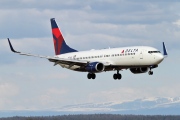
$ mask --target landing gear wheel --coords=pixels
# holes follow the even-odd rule
[[[114,80],[116,80],[118,77],[118,75],[116,74],[113,75]]]
[[[95,79],[96,78],[96,74],[92,73],[88,73],[87,76],[88,79]]]
[[[148,73],[149,75],[153,75],[153,71],[149,71]]]
[[[97,78],[96,77],[96,76],[93,72],[91,75],[92,80],[93,79]]]
[[[91,79],[91,73],[88,73],[87,76],[88,79]]]
[[[119,81],[122,77],[122,75],[121,74],[117,74]]]

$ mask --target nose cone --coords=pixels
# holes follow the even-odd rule
[[[156,57],[156,61],[158,64],[162,62],[164,58],[165,57],[161,54],[157,54]]]

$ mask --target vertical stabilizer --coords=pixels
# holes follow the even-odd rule
[[[63,37],[61,32],[56,23],[55,18],[53,18],[49,21],[51,21],[52,32],[54,45],[55,53],[57,55],[63,54],[71,52],[76,52],[78,51],[74,49],[69,47],[66,43]]]

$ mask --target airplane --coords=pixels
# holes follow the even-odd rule
[[[55,20],[55,18],[51,18],[50,20],[52,29],[52,33],[54,46],[55,56],[52,57],[39,55],[35,55],[33,54],[20,52],[15,50],[12,45],[9,38],[8,37],[8,41],[11,51],[13,52],[21,55],[32,56],[41,58],[45,58],[54,63],[54,67],[56,65],[60,65],[61,67],[76,71],[83,72],[88,72],[87,77],[89,79],[95,79],[96,77],[96,73],[99,73],[109,71],[117,71],[113,76],[114,80],[119,80],[123,77],[122,76],[119,71],[123,70],[124,69],[129,69],[132,73],[136,74],[145,73],[148,71],[149,75],[153,75],[153,73],[152,69],[157,68],[158,66],[168,55],[164,41],[163,43],[163,54],[157,49],[152,47],[146,46],[136,46],[128,47],[112,48],[96,50],[82,51],[78,51],[72,48],[67,45],[59,28]]]

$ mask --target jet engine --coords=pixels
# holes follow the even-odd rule
[[[89,63],[86,67],[86,70],[89,72],[100,72],[104,70],[104,64],[97,62],[91,62],[93,63]]]
[[[130,68],[130,71],[135,74],[144,73],[146,73],[148,71],[148,67],[143,67],[139,68]]]

